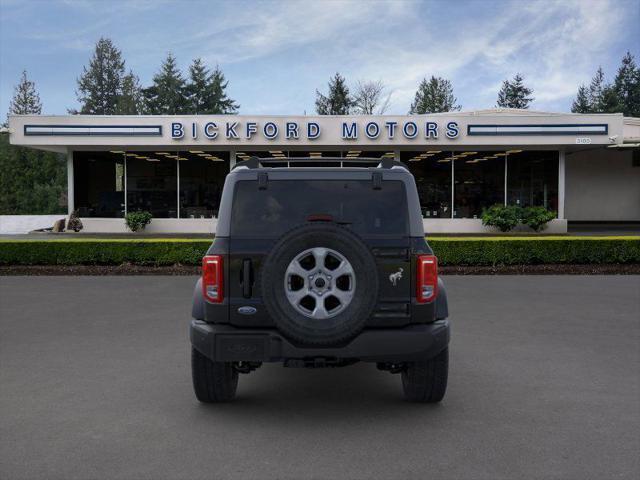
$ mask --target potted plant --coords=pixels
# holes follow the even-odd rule
[[[134,211],[126,214],[125,218],[125,222],[127,226],[132,232],[136,232],[144,230],[147,225],[151,223],[152,219],[151,213],[147,211]]]

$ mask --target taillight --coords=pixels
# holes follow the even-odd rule
[[[202,281],[203,295],[209,302],[216,303],[223,303],[223,285],[224,281],[223,270],[223,257],[219,255],[206,255],[202,261]]]
[[[417,286],[416,299],[418,303],[426,303],[432,301],[437,295],[438,280],[437,271],[437,257],[433,255],[419,255],[417,261]]]

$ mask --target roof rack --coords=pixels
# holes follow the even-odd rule
[[[325,163],[375,163],[377,168],[388,169],[395,167],[407,168],[405,164],[399,161],[389,158],[380,158],[364,157],[354,158],[334,157],[330,158],[320,157],[298,157],[276,158],[261,158],[254,156],[247,160],[237,163],[234,168],[243,167],[250,169],[255,169],[263,167],[268,167],[270,163],[287,163],[291,162],[300,163],[316,163],[320,162]]]

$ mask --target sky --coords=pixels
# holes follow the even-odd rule
[[[43,114],[62,114],[78,106],[75,91],[77,78],[89,61],[96,41],[102,36],[111,38],[123,54],[127,67],[140,77],[142,85],[148,85],[168,52],[172,52],[185,73],[194,58],[200,57],[210,66],[220,65],[229,82],[228,95],[240,104],[240,114],[314,114],[315,89],[326,92],[328,79],[339,71],[352,87],[360,80],[382,80],[390,97],[389,114],[406,114],[421,79],[433,75],[451,79],[458,102],[466,110],[494,107],[501,82],[520,72],[536,97],[530,108],[545,111],[568,111],[580,83],[588,83],[600,64],[611,81],[627,49],[640,65],[640,0],[405,1],[347,0],[268,1],[130,0],[0,0],[0,117],[4,117],[23,68],[35,83],[43,104]]]

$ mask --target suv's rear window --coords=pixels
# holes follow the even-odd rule
[[[374,190],[371,181],[303,180],[269,180],[267,188],[260,190],[256,181],[241,181],[236,183],[231,222],[231,234],[237,236],[278,236],[297,225],[307,222],[310,216],[330,216],[333,221],[346,224],[356,232],[365,235],[380,234],[407,235],[408,225],[407,201],[403,181],[383,181],[382,189]]]

